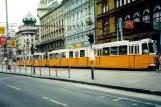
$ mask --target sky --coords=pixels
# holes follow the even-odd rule
[[[37,8],[40,1],[41,0],[8,0],[8,19],[9,23],[16,23],[16,27],[18,25],[24,24],[22,22],[22,18],[30,11],[31,14],[37,18],[38,21],[37,14]],[[0,26],[4,25],[4,22],[6,22],[5,5],[5,0],[0,0]],[[15,26],[10,25],[13,27]],[[62,0],[57,0],[60,1]]]
[[[30,10],[30,13],[34,15],[36,18],[37,14],[37,10],[38,4],[40,0],[8,0],[8,19],[9,23],[13,23],[22,24],[22,19]],[[2,22],[6,22],[5,5],[5,0],[0,0],[0,24],[1,26]]]

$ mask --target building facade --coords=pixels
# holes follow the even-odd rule
[[[65,36],[65,46],[67,49],[72,48],[77,48],[90,46],[89,45],[87,34],[93,34],[95,38],[95,19],[94,4],[94,0],[63,0],[65,1],[64,6],[64,12],[65,32],[64,30]],[[92,23],[93,24],[88,25],[89,17]]]
[[[58,49],[60,49],[64,48],[64,17],[62,16],[64,16],[63,12],[64,14],[63,2],[58,3],[58,1],[57,0],[53,0],[51,3],[47,1],[47,2],[44,3],[48,3],[50,4],[46,4],[47,8],[48,8],[48,12],[41,17],[39,17],[40,21],[39,34],[40,43],[37,45],[40,51],[42,52],[46,52]]]
[[[27,55],[31,55],[31,51],[30,50],[33,43],[34,47],[36,46],[36,42],[35,37],[37,36],[37,32],[38,26],[34,25],[36,24],[36,19],[31,13],[27,13],[29,14],[26,14],[22,20],[24,24],[25,25],[23,25],[19,27],[19,31],[16,33],[17,47],[17,55],[22,55],[20,56]]]
[[[136,22],[150,23],[161,22],[161,1],[159,0],[116,0],[96,0],[97,14],[97,43],[103,43],[107,42],[116,41],[117,40],[116,35],[117,37],[117,23],[119,20],[126,21],[128,20]],[[151,38],[155,40],[157,40],[158,44],[157,45],[159,49],[160,47],[161,42],[160,39],[160,31],[158,31],[151,29],[147,29],[137,28],[137,30],[133,29],[132,30],[124,29],[123,30],[123,38],[127,40],[133,41],[142,39],[147,38]]]

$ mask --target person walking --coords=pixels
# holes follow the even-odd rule
[[[161,53],[157,52],[154,58],[155,67],[156,71],[157,71],[161,70],[159,69],[160,67],[161,57],[160,59],[160,54]]]

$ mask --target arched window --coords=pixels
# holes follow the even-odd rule
[[[133,21],[136,22],[140,22],[140,16],[139,12],[135,12],[133,16]]]
[[[117,26],[118,29],[119,27],[119,21],[123,21],[122,17],[119,17],[117,20],[116,26]]]
[[[161,22],[161,7],[159,5],[155,6],[155,8],[153,10],[153,22]]]
[[[126,15],[125,20],[125,21],[130,20],[131,20],[131,19],[130,15]]]
[[[106,22],[108,21],[104,22],[103,31],[104,29],[104,35],[107,35],[108,33],[108,22]]]
[[[143,12],[143,14],[142,21],[148,23],[150,22],[150,13],[149,9],[145,9]]]

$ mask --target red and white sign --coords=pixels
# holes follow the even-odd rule
[[[0,37],[0,45],[6,45],[7,43],[6,37],[2,37],[1,39]]]

